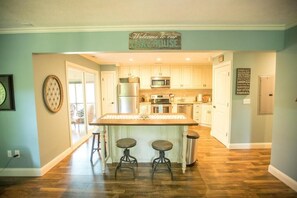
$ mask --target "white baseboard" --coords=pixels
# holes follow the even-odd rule
[[[271,148],[271,143],[236,143],[234,144],[230,143],[227,147],[227,148],[232,149],[258,149]]]
[[[91,134],[89,134],[77,144],[72,147],[67,148],[66,150],[57,156],[47,164],[40,168],[7,168],[3,170],[0,169],[0,176],[22,177],[26,177],[31,176],[33,177],[38,176],[42,176],[47,173],[47,172],[61,161],[68,155],[76,149],[82,144],[86,141],[87,141]]]
[[[72,152],[71,146],[70,148],[66,149],[66,150],[56,157],[51,161],[45,165],[40,169],[40,173],[41,175],[39,176],[42,176],[46,173],[52,168],[56,165],[68,155]]]
[[[268,170],[269,174],[270,173],[284,183],[295,191],[297,192],[297,181],[296,181],[279,170],[273,166],[271,165],[269,165]]]
[[[0,176],[11,177],[32,177],[41,176],[39,168],[5,168],[0,174]]]
[[[66,150],[56,157],[51,161],[41,168],[7,168],[0,172],[0,176],[22,177],[30,177],[30,176],[34,177],[38,176],[42,176],[52,168],[56,165],[63,159],[72,152],[72,149],[70,148],[66,149]]]

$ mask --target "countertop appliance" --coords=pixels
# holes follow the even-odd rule
[[[119,83],[117,89],[118,87],[118,109],[119,113],[138,113],[139,111],[139,83]]]
[[[170,96],[168,95],[152,95],[150,96],[151,108],[151,112],[154,113],[171,113],[171,109]]]
[[[193,119],[193,104],[177,104],[177,113],[184,113],[189,117],[192,119]]]
[[[156,76],[158,77],[151,77],[151,88],[170,88],[170,77]]]

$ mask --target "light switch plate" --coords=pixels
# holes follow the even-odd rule
[[[243,104],[250,104],[251,100],[250,102],[250,99],[243,99]]]

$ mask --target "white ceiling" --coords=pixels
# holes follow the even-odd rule
[[[54,31],[85,30],[124,29],[131,28],[135,30],[142,28],[148,30],[155,28],[161,29],[170,28],[174,28],[175,30],[179,27],[185,29],[206,28],[237,28],[241,27],[252,28],[271,28],[273,29],[286,28],[297,24],[297,0],[84,0],[51,0],[47,1],[43,0],[0,0],[0,33],[18,30],[33,30]]]
[[[177,30],[210,29],[214,30],[223,29],[231,29],[282,30],[297,25],[297,0],[84,0],[51,0],[47,1],[39,0],[0,0],[0,34],[39,32],[57,32],[90,31],[117,31],[124,30],[128,31],[173,30]],[[92,54],[89,58],[94,60],[94,56],[98,57],[96,61],[102,64],[138,64],[140,60],[149,63],[182,62],[185,58],[190,57],[193,63],[205,63],[209,61],[211,57],[215,56],[220,52],[203,52],[201,53],[136,53],[131,54],[125,53],[117,54],[119,53],[106,54],[108,53]],[[159,56],[162,61],[155,61]],[[133,57],[133,61],[128,60]]]

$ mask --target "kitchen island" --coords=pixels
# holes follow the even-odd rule
[[[102,160],[102,170],[104,173],[105,169],[106,163],[118,162],[122,154],[123,150],[116,147],[116,141],[119,139],[128,137],[133,138],[137,141],[137,145],[131,149],[131,155],[135,156],[139,162],[151,162],[159,154],[151,146],[152,142],[159,139],[170,140],[173,144],[173,149],[167,152],[166,155],[172,162],[182,163],[182,171],[185,172],[186,168],[186,150],[188,126],[197,125],[195,121],[183,114],[151,114],[147,115],[131,114],[106,114],[96,120],[90,123],[90,125],[95,125],[100,126],[101,130],[106,133],[100,133],[101,140],[104,139],[108,142],[107,151],[107,156],[105,156],[105,160]],[[105,142],[101,141],[101,153],[105,153]]]

